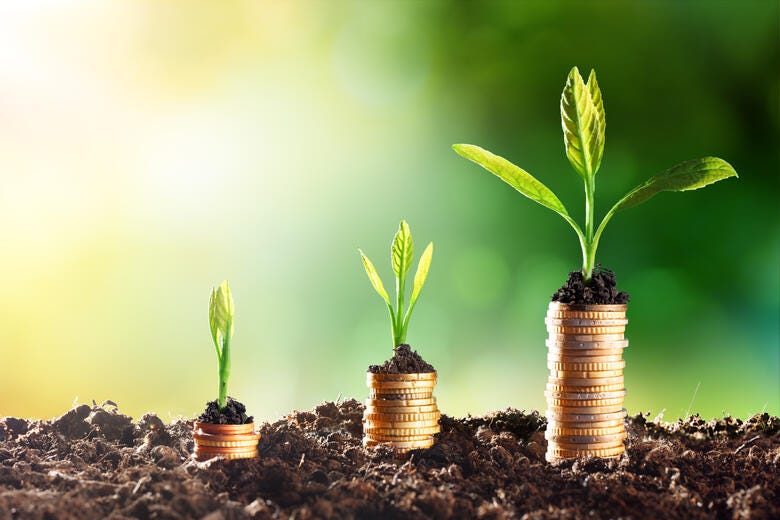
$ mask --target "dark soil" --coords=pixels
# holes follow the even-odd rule
[[[435,372],[434,367],[425,361],[416,351],[412,351],[410,345],[406,344],[402,344],[394,347],[394,354],[391,358],[381,365],[370,365],[367,372],[376,373],[387,373],[391,374],[404,373],[426,373]]]
[[[240,402],[235,400],[229,396],[224,410],[220,410],[217,401],[211,401],[207,403],[205,411],[197,419],[196,421],[214,424],[247,424],[253,422],[253,417],[246,414],[246,406]]]
[[[587,459],[551,465],[544,461],[546,420],[535,412],[527,414],[512,409],[480,417],[457,419],[444,416],[437,445],[399,460],[385,445],[365,450],[361,443],[363,405],[351,399],[341,403],[324,403],[311,411],[295,412],[273,423],[261,424],[260,458],[246,461],[193,461],[189,456],[192,449],[192,421],[182,419],[166,425],[155,415],[145,415],[135,423],[112,405],[79,407],[52,421],[29,421],[11,418],[0,419],[0,519],[185,518],[229,519],[406,518],[780,518],[780,419],[763,413],[744,421],[732,418],[705,421],[697,416],[666,425],[639,414],[627,419],[627,454],[616,460]]]
[[[567,282],[553,294],[552,301],[570,304],[624,304],[629,302],[630,298],[627,292],[618,291],[616,278],[613,272],[598,265],[594,270],[590,283],[586,284],[581,271],[570,272]]]

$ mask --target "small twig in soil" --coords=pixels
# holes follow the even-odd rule
[[[304,463],[305,459],[305,453],[306,452],[302,453],[298,466],[299,470],[301,468]]]
[[[757,435],[742,444],[738,447],[736,449],[734,453],[735,455],[750,444],[760,438],[760,435]]]

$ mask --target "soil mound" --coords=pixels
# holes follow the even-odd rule
[[[590,283],[586,285],[581,271],[570,272],[567,282],[554,293],[551,301],[569,304],[624,304],[629,302],[630,298],[627,292],[618,291],[616,278],[613,272],[598,265],[594,270]]]
[[[275,422],[261,424],[260,458],[249,460],[196,462],[189,457],[192,449],[192,420],[178,420],[166,425],[151,413],[134,423],[111,406],[81,406],[53,421],[29,421],[11,418],[0,419],[0,518],[159,518],[260,519],[369,518],[397,519],[460,518],[780,518],[780,420],[765,413],[744,421],[732,418],[706,421],[697,416],[668,425],[639,414],[627,419],[627,454],[616,460],[586,459],[551,465],[544,462],[546,420],[536,412],[526,413],[511,409],[483,416],[459,419],[443,416],[436,446],[399,460],[385,445],[365,450],[361,445],[363,405],[352,399],[340,403],[326,402],[309,411],[294,412]]]
[[[401,344],[394,348],[394,356],[381,365],[370,365],[367,372],[376,373],[387,373],[391,374],[404,373],[427,373],[435,371],[434,367],[425,361],[416,351],[412,351],[410,345],[406,344]]]
[[[211,401],[207,403],[205,411],[198,417],[197,421],[214,424],[247,424],[253,422],[253,417],[246,414],[246,406],[240,402],[235,400],[229,396],[224,410],[220,410],[217,401]]]

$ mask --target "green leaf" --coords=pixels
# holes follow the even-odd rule
[[[686,191],[698,189],[727,178],[738,176],[733,167],[725,161],[716,157],[705,157],[705,158],[690,160],[677,165],[662,173],[655,176],[632,190],[615,205],[610,213],[612,213],[638,205],[661,191]]]
[[[604,119],[603,104],[600,91],[593,71],[586,85],[578,70],[575,66],[570,73],[562,93],[560,105],[562,127],[567,157],[572,165],[583,179],[591,178],[598,169],[603,154],[604,142]]]
[[[388,306],[390,306],[390,299],[376,270],[373,264],[363,252],[359,250],[365,270],[376,292],[384,299]]]
[[[222,359],[224,344],[226,340],[229,342],[233,334],[234,303],[230,289],[227,281],[223,281],[218,288],[213,289],[210,297],[209,306],[209,318],[211,333],[217,352],[218,358]]]
[[[553,192],[530,174],[507,160],[477,146],[468,144],[457,144],[452,147],[458,154],[481,166],[501,179],[522,194],[540,204],[556,212],[568,220],[571,220],[565,207]]]
[[[391,261],[393,270],[395,274],[399,279],[403,279],[409,271],[412,262],[413,252],[413,242],[411,233],[407,222],[403,219],[400,223],[399,228],[393,239],[391,250]]]
[[[431,241],[426,248],[420,258],[414,279],[410,302],[410,307],[414,305],[419,296],[428,274],[432,258],[433,250],[433,244]]]

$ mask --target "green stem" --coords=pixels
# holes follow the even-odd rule
[[[227,386],[230,374],[231,364],[230,341],[230,337],[226,335],[223,339],[223,345],[221,351],[221,355],[219,359],[219,377],[218,400],[218,406],[220,410],[224,410],[227,404]],[[227,331],[230,331],[232,327],[232,320],[228,320]]]
[[[396,278],[396,305],[395,327],[396,333],[394,340],[394,347],[402,344],[405,340],[405,332],[403,328],[404,308],[405,277],[403,274]]]
[[[583,266],[582,271],[584,280],[586,283],[590,282],[595,263],[595,255],[597,242],[594,242],[595,188],[595,175],[588,175],[585,180],[586,210],[585,241],[582,245],[583,253]]]

